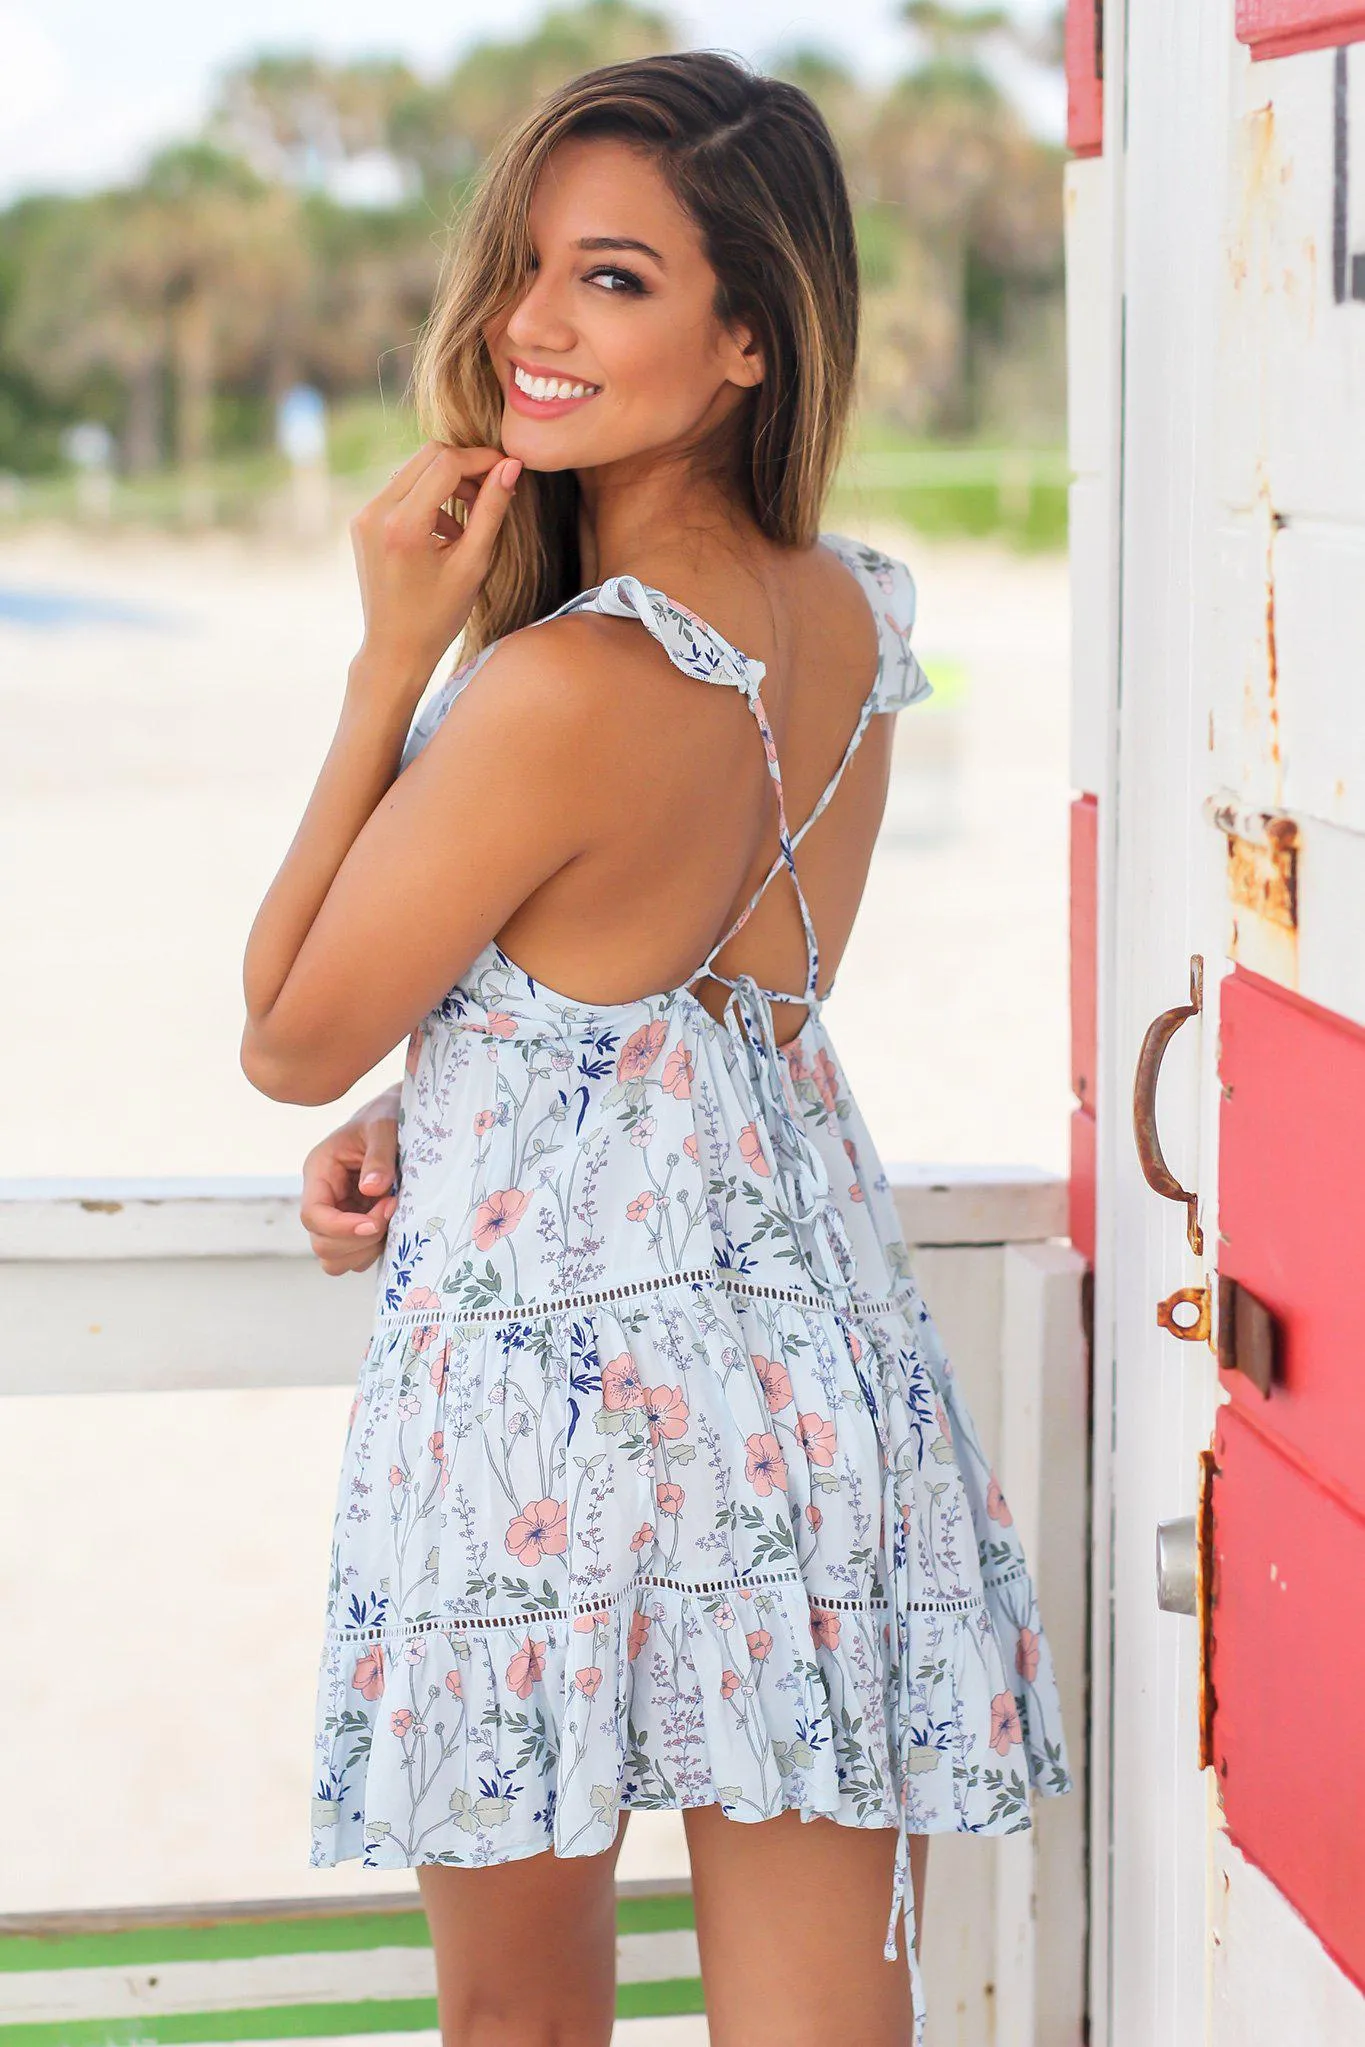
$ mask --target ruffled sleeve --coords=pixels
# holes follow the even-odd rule
[[[880,664],[871,699],[874,712],[897,711],[933,694],[933,688],[910,644],[918,600],[914,579],[906,563],[858,540],[840,534],[823,533],[820,540],[840,556],[862,584],[874,614],[879,638]]]

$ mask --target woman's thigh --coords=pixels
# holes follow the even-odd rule
[[[626,1829],[624,1814],[612,1849],[593,1855],[560,1859],[548,1852],[517,1862],[468,1870],[430,1863],[418,1866],[418,1880],[431,1931],[436,1969],[439,2022],[444,2047],[609,2047],[615,2008],[615,1867]]]
[[[894,1829],[856,1829],[823,1818],[804,1823],[796,1811],[754,1824],[729,1820],[717,1805],[685,1812],[705,1999],[712,2047],[904,2047],[910,2042],[913,2016],[903,1924],[894,1964],[883,1955],[897,1840]],[[921,1923],[928,1836],[911,1836],[911,1871],[917,1926]]]

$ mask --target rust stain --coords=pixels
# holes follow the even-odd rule
[[[1196,1516],[1196,1608],[1199,1630],[1198,1685],[1198,1764],[1201,1769],[1214,1764],[1214,1725],[1216,1698],[1213,1681],[1213,1618],[1217,1594],[1214,1515],[1214,1484],[1217,1468],[1212,1447],[1199,1453],[1199,1483]]]
[[[1269,924],[1291,932],[1297,930],[1297,834],[1293,821],[1285,819],[1268,824],[1265,844],[1229,833],[1228,891],[1233,904]]]

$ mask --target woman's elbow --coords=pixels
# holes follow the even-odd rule
[[[265,1044],[249,1024],[242,1039],[240,1062],[244,1075],[255,1089],[272,1100],[297,1106],[320,1106],[339,1100],[351,1083],[328,1074],[324,1063],[314,1055],[300,1056]]]

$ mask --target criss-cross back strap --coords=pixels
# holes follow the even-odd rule
[[[878,712],[895,711],[932,693],[932,686],[908,644],[916,607],[914,580],[905,564],[870,546],[836,533],[825,533],[819,539],[848,566],[863,589],[874,615],[878,644],[877,671],[844,752],[809,815],[789,840],[793,851],[826,810],[862,740],[872,716]],[[781,850],[740,914],[713,947],[702,966],[687,985],[706,975],[734,988],[736,981],[715,969],[715,960],[748,920],[772,881],[789,862],[786,848]],[[832,991],[819,998],[812,983],[802,997],[765,990],[772,1000],[803,1001],[817,1007]]]
[[[776,796],[779,849],[773,873],[785,866],[790,873],[800,912],[807,951],[806,986],[799,995],[777,990],[760,990],[770,1000],[815,1004],[820,961],[812,915],[796,870],[793,839],[787,817],[779,757],[760,691],[767,665],[743,654],[698,615],[632,575],[621,575],[570,599],[548,618],[589,607],[607,615],[638,618],[662,646],[676,667],[701,680],[735,688],[742,694],[757,722]],[[681,985],[688,987],[711,971],[711,958]],[[752,903],[727,934],[729,938],[748,918]],[[736,984],[726,976],[716,976],[729,986]]]

